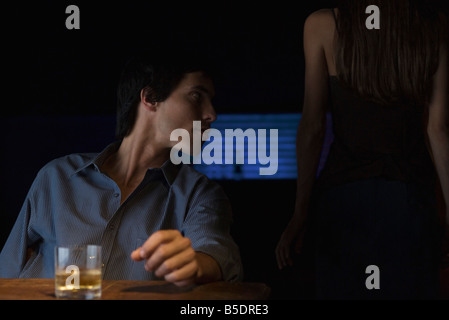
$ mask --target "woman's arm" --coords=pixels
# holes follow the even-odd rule
[[[328,81],[329,77],[325,51],[325,41],[329,39],[329,25],[333,23],[332,13],[328,10],[321,10],[311,14],[306,20],[304,26],[305,83],[304,100],[302,115],[298,128],[296,142],[297,172],[298,176],[297,180],[296,201],[293,215],[282,235],[276,248],[276,257],[279,269],[292,264],[290,256],[291,245],[294,240],[302,235],[310,199],[319,163],[326,127],[326,114],[328,102]]]
[[[440,184],[446,209],[446,223],[449,224],[449,106],[448,91],[449,93],[448,78],[448,50],[447,45],[442,45],[440,49],[440,57],[438,69],[434,77],[434,82],[431,102],[429,105],[429,115],[427,127],[427,131],[431,148],[432,156]]]

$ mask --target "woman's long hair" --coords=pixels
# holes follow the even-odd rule
[[[432,1],[416,0],[341,0],[338,6],[336,54],[335,59],[338,78],[345,85],[356,90],[361,96],[385,104],[406,100],[421,104],[427,104],[430,98],[433,76],[438,66],[440,42],[447,38],[447,25],[441,13]],[[379,8],[380,16],[380,29],[367,29],[365,22],[369,15],[365,11],[368,5],[375,5]]]

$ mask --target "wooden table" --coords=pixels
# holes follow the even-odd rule
[[[178,287],[173,284],[163,281],[139,281],[117,280],[103,280],[102,285],[102,300],[264,300],[269,298],[270,292],[270,288],[266,285],[262,283],[250,283],[246,282],[240,283],[216,282],[202,285],[198,285],[183,287]],[[0,300],[57,300],[54,293],[54,279],[0,279]]]

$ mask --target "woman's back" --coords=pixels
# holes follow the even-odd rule
[[[294,213],[275,248],[279,268],[292,264],[291,245],[296,242],[294,248],[299,252],[307,239],[313,239],[315,263],[315,288],[318,299],[410,299],[438,297],[439,220],[437,222],[434,176],[436,170],[446,204],[449,204],[449,168],[448,87],[447,26],[443,27],[443,20],[433,19],[434,10],[416,10],[426,1],[410,0],[343,0],[335,16],[332,9],[318,10],[306,19],[304,26],[305,85],[303,109],[296,142],[298,174]],[[332,112],[335,137],[324,168],[321,172],[318,185],[328,187],[315,189],[316,175],[326,129],[326,114],[329,104]],[[366,28],[365,21],[368,17],[365,10],[368,5],[380,5],[380,30]],[[374,278],[366,273],[369,266],[376,266],[381,279],[380,290],[374,290],[367,281]],[[446,208],[447,219],[449,223],[449,212]]]
[[[433,188],[435,174],[432,162],[426,145],[424,117],[424,108],[420,106],[411,106],[406,103],[399,103],[384,105],[358,97],[353,90],[344,87],[335,76],[331,76],[329,81],[330,99],[334,138],[326,164],[320,175],[320,182],[326,187],[358,180],[379,177],[406,182],[416,182]]]
[[[361,10],[359,19],[352,19],[363,25],[364,30],[359,31],[366,38],[354,40],[358,33],[342,29],[347,21],[338,20],[340,13],[338,9],[319,10],[323,43],[329,78],[329,100],[333,123],[334,139],[326,165],[321,173],[320,184],[326,187],[367,178],[379,177],[406,182],[415,182],[433,187],[435,174],[426,141],[426,107],[424,102],[427,98],[423,92],[419,99],[407,93],[407,89],[402,85],[392,86],[391,91],[386,93],[387,88],[380,86],[377,77],[386,77],[380,72],[370,72],[383,66],[367,66],[365,70],[353,70],[357,65],[371,63],[374,59],[368,56],[378,50],[367,51],[363,57],[357,57],[358,51],[351,49],[350,44],[374,41],[367,39],[379,30],[367,30],[363,20],[369,16]],[[419,68],[436,70],[437,48],[436,52],[429,53],[428,65]],[[400,58],[393,56],[401,50],[393,50],[391,57],[387,55],[393,65],[397,65],[396,60]],[[361,75],[365,75],[364,84],[352,85],[354,79],[359,79]],[[386,70],[396,82],[404,81],[398,76],[394,76],[394,70]],[[353,33],[343,37],[345,42],[341,41],[340,35],[343,31]],[[429,75],[423,74],[419,83],[425,83]],[[404,87],[401,94],[394,88]],[[391,49],[389,45],[379,42],[379,46],[383,45]],[[341,56],[346,53],[352,60]]]

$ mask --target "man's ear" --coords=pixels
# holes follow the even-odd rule
[[[148,87],[143,88],[140,93],[140,99],[144,106],[152,111],[156,111],[157,102],[155,98],[155,94],[153,89],[151,87],[147,86]]]

